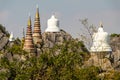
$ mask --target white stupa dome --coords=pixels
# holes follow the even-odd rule
[[[56,16],[52,15],[50,19],[48,19],[47,24],[48,27],[47,28],[45,31],[46,32],[59,32],[60,31],[59,26],[59,20],[54,17]]]
[[[93,36],[93,42],[92,46],[90,50],[92,52],[107,52],[105,51],[111,52],[112,50],[109,44],[109,38],[110,40],[109,35],[107,32],[104,32],[103,27],[104,26],[100,26],[98,29],[98,32],[94,33]]]

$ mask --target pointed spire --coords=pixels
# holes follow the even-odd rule
[[[101,20],[99,24],[100,26],[101,27],[103,28],[103,24]]]
[[[21,41],[21,47],[23,48],[25,40],[25,32],[23,27],[23,35]]]
[[[35,17],[34,26],[33,35],[33,39],[35,44],[43,42],[42,41],[41,28],[39,27],[41,27],[40,22],[39,9],[37,5],[37,9]]]
[[[39,8],[37,4],[36,9],[37,9],[36,14],[36,18],[39,18]]]
[[[29,14],[28,25],[29,26],[31,26],[31,17],[29,12]]]
[[[23,38],[25,38],[25,31],[23,27]]]
[[[26,34],[25,40],[24,44],[23,49],[24,50],[30,53],[35,53],[35,50],[33,42],[32,33],[31,21],[31,17],[29,16],[27,29]]]

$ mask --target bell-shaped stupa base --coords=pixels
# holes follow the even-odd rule
[[[44,31],[47,32],[60,32],[60,29],[57,27],[53,27],[49,28],[49,27]]]
[[[112,50],[110,46],[106,46],[105,48],[105,46],[101,47],[103,46],[98,47],[92,46],[90,50],[90,52],[112,52]]]

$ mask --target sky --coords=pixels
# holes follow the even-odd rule
[[[26,31],[28,16],[29,12],[31,14],[32,22],[32,26],[33,28],[36,9],[36,5],[38,5],[39,6],[40,20],[42,32],[44,32],[47,27],[47,21],[51,16],[53,13],[58,18],[60,22],[60,26],[59,27],[72,35],[72,36],[77,38],[82,31],[83,26],[79,20],[82,19],[88,18],[89,25],[90,24],[92,24],[96,26],[97,27],[99,26],[99,22],[101,21],[103,22],[104,30],[108,32],[109,34],[114,33],[120,33],[120,0],[0,0],[0,24],[1,24],[6,27],[6,28],[9,32],[13,32],[15,37],[22,37],[23,27]]]

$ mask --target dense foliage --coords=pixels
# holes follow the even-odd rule
[[[36,57],[36,56],[29,58],[26,59],[28,60],[22,61],[13,58],[13,60],[11,61],[7,58],[5,57],[1,58],[0,63],[0,69],[1,67],[0,76],[0,80],[4,79],[15,80],[30,80],[28,79],[37,80],[56,80],[79,80],[83,78],[87,79],[92,72],[93,73],[95,72],[93,71],[92,71],[88,74],[84,75],[88,77],[81,77],[80,74],[82,75],[81,71],[83,71],[85,70],[80,67],[82,66],[85,59],[85,58],[89,57],[87,56],[88,54],[87,49],[85,47],[82,43],[83,42],[75,41],[66,41],[61,45],[57,45],[55,46],[51,49],[47,49],[43,51],[43,53],[39,54],[41,55]],[[12,55],[18,54],[19,55],[23,55],[25,52],[24,53],[20,46],[21,45],[14,45],[10,48],[8,48],[8,52],[12,53]],[[95,75],[92,74],[90,77],[92,77],[92,75],[94,79]],[[56,53],[59,52],[58,54]],[[86,70],[85,72],[87,73]]]
[[[109,36],[113,37],[119,37],[120,35],[120,34],[119,34],[114,33]]]
[[[44,49],[43,52],[40,53],[40,56],[35,56],[28,58],[25,59],[27,60],[22,60],[16,59],[13,57],[12,58],[14,59],[10,60],[6,57],[5,56],[0,59],[0,80],[100,80],[100,78],[98,76],[100,72],[99,68],[92,66],[84,68],[83,65],[85,60],[87,60],[89,56],[89,53],[85,47],[82,42],[72,40],[74,41],[67,41],[65,42],[61,45],[55,45],[53,48],[49,49]],[[18,54],[19,55],[25,55],[30,53],[27,53],[22,50],[20,45],[15,44],[10,48],[8,48],[8,52],[12,53],[14,57],[14,55]],[[115,76],[117,77],[112,77],[112,79],[117,80],[119,80],[120,78],[119,74],[118,76],[116,72],[114,75]],[[109,77],[106,77],[106,80],[109,80]]]

